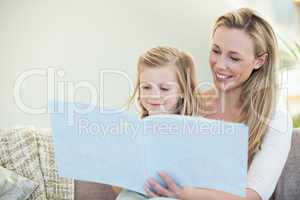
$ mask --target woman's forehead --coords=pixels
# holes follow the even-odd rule
[[[212,39],[213,45],[214,45],[218,47],[227,52],[236,52],[240,54],[247,54],[251,53],[251,55],[254,51],[254,44],[253,40],[248,33],[241,29],[233,28],[229,28],[222,26],[218,28],[217,28],[213,36],[213,41]]]

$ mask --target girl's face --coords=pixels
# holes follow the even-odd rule
[[[249,78],[253,70],[258,68],[262,66],[267,56],[263,56],[256,58],[254,52],[255,52],[253,40],[250,37],[245,31],[238,29],[221,26],[222,27],[217,28],[213,36],[213,43],[211,49],[210,56],[209,60],[212,72],[215,85],[219,89],[228,91],[234,89],[241,88],[242,84]]]
[[[165,66],[153,68],[152,67],[142,66],[142,69],[140,73],[140,100],[143,107],[148,111],[149,115],[158,114],[174,114],[180,94],[180,87],[178,81],[176,68],[173,66]]]

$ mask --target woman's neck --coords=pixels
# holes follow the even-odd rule
[[[218,97],[215,105],[216,105],[215,109],[216,113],[214,117],[227,121],[239,121],[242,117],[242,109],[240,97],[241,93],[241,89],[236,89],[228,91],[223,91],[219,90],[218,93]]]
[[[225,112],[223,113],[234,111],[241,108],[241,100],[240,102],[241,89],[236,89],[228,91],[223,91],[219,90],[218,93],[218,108],[220,112]]]

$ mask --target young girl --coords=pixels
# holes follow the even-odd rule
[[[141,118],[151,115],[160,114],[170,114],[193,115],[197,115],[197,102],[195,97],[196,81],[196,77],[195,66],[192,57],[187,53],[171,47],[157,47],[149,50],[145,53],[141,55],[138,61],[138,78],[133,95],[130,99],[130,102],[137,100],[141,109]],[[139,194],[127,190],[123,190],[116,199],[119,200],[147,198]]]

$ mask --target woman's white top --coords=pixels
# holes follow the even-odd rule
[[[262,142],[261,148],[255,155],[248,171],[247,187],[257,192],[263,200],[268,200],[271,196],[274,191],[284,166],[288,157],[289,151],[291,146],[292,130],[292,122],[291,118],[287,112],[282,110],[276,110],[270,122],[268,130]]]

